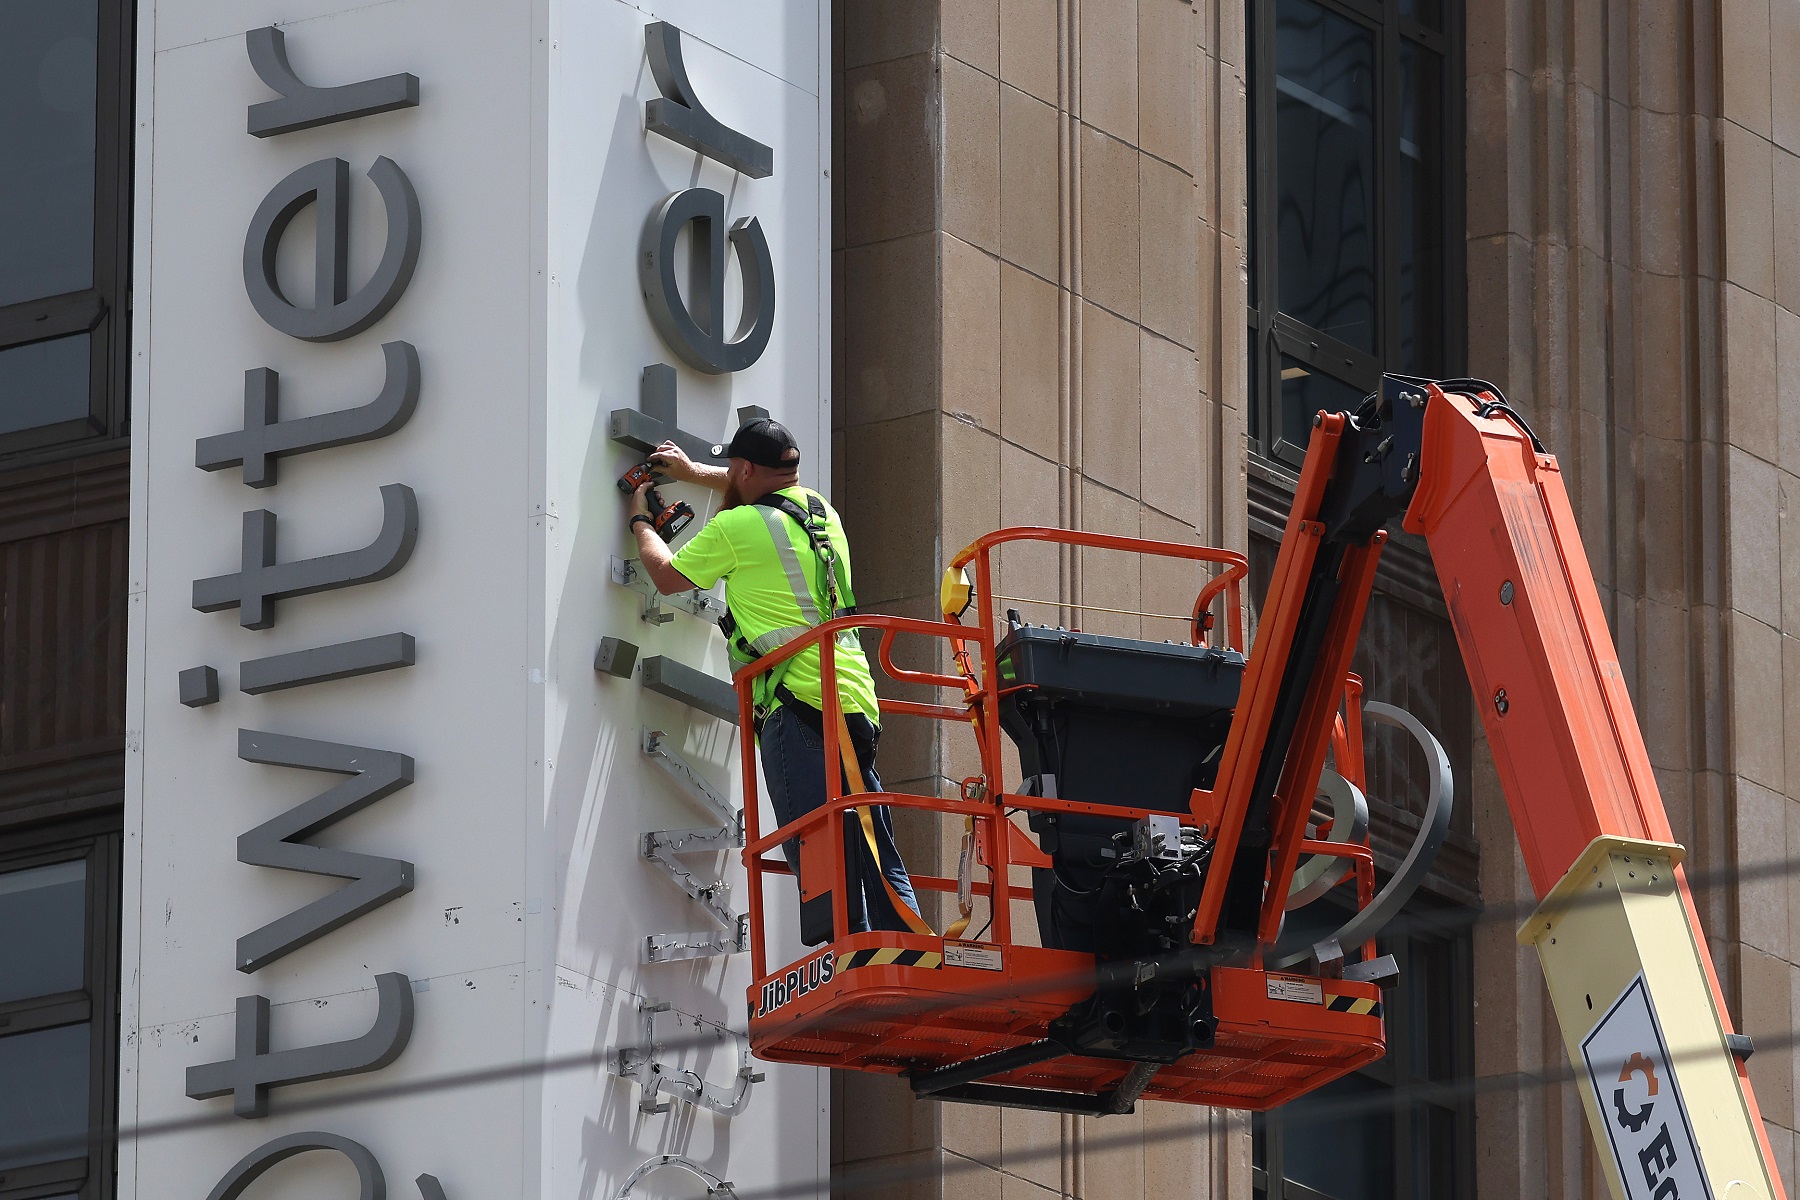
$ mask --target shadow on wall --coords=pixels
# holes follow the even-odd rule
[[[608,438],[607,411],[634,405],[642,335],[631,321],[588,320],[584,325],[577,376],[595,386],[576,501],[547,532],[549,578],[566,565],[559,593],[548,599],[546,741],[554,746],[537,844],[551,848],[549,892],[556,897],[554,955],[557,1006],[543,1027],[538,1053],[552,1059],[586,1051],[599,1055],[638,1041],[638,988],[723,1021],[735,1010],[724,957],[657,965],[653,979],[639,980],[638,947],[649,932],[706,927],[708,917],[638,856],[644,831],[705,823],[648,767],[638,748],[641,724],[679,735],[682,754],[719,783],[736,769],[736,729],[644,691],[637,681],[597,677],[590,665],[600,635],[618,636],[704,667],[701,655],[723,653],[711,629],[682,616],[661,629],[640,622],[638,597],[610,584],[609,557],[627,553],[621,497],[614,486],[625,453]],[[589,1070],[546,1080],[543,1103],[578,1104],[590,1113],[580,1124],[581,1197],[611,1196],[635,1163],[621,1163],[621,1146],[632,1156],[691,1153],[698,1142],[705,1163],[728,1175],[732,1122],[678,1102],[663,1116],[640,1112],[638,1084],[612,1076],[604,1058]],[[632,261],[617,254],[618,222],[642,218],[595,206],[576,286],[581,314],[604,313],[636,279]],[[618,103],[598,196],[639,191],[614,175],[647,170],[637,89]],[[726,1040],[681,1055],[681,1066],[704,1073],[736,1070],[736,1045]],[[726,855],[710,863],[696,858],[695,870],[726,870]],[[702,1115],[712,1120],[706,1136],[696,1137]]]
[[[555,1058],[588,1049],[596,1053],[638,1040],[636,1000],[647,985],[659,999],[724,1020],[733,1007],[726,958],[704,958],[656,966],[654,980],[640,980],[636,956],[645,933],[707,926],[706,915],[638,856],[643,831],[705,823],[665,781],[649,771],[638,747],[642,723],[680,735],[681,754],[718,782],[730,776],[738,751],[736,728],[644,691],[637,681],[597,677],[589,665],[601,632],[653,640],[659,635],[638,620],[638,598],[610,584],[608,558],[621,551],[620,497],[612,483],[618,452],[608,438],[605,416],[597,409],[584,460],[578,504],[561,518],[559,533],[573,536],[563,588],[552,607],[547,661],[555,666],[558,730],[539,843],[552,848],[556,910],[555,967],[586,978],[598,1005],[570,1004],[569,1012],[593,1029],[576,1029],[553,1013],[540,1054]],[[637,1084],[609,1076],[604,1061],[593,1068],[600,1086],[596,1114],[582,1122],[583,1196],[603,1194],[623,1144],[648,1154],[690,1152],[698,1108],[681,1103],[661,1117],[639,1111]],[[728,1042],[684,1054],[681,1065],[703,1073],[736,1070],[735,1048]],[[725,1172],[730,1144],[730,1120],[714,1117],[707,1163]],[[689,643],[716,635],[699,626],[680,634],[681,657],[690,656]],[[694,869],[729,873],[726,855],[695,860]],[[659,649],[675,649],[666,633]]]

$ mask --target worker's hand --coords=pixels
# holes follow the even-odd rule
[[[653,485],[649,481],[638,486],[632,494],[628,521],[635,515],[655,516],[650,510],[647,494]]]
[[[686,483],[697,482],[699,474],[694,464],[684,451],[672,441],[665,441],[649,456],[648,461],[674,481]]]

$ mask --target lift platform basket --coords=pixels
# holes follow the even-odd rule
[[[1127,1112],[1138,1097],[1256,1110],[1277,1106],[1383,1056],[1385,1039],[1379,986],[1328,967],[1267,969],[1270,936],[1220,938],[1219,896],[1231,872],[1208,867],[1223,828],[1244,816],[1249,774],[1282,665],[1245,660],[1239,587],[1248,563],[1232,551],[1064,530],[1016,528],[985,535],[952,560],[953,571],[972,566],[980,604],[974,624],[861,614],[826,623],[736,673],[742,728],[750,726],[751,680],[783,659],[815,646],[820,652],[825,731],[836,729],[838,633],[861,627],[882,673],[917,697],[950,693],[956,702],[883,698],[883,722],[920,717],[974,729],[982,771],[947,796],[884,792],[845,794],[839,738],[825,736],[826,803],[778,829],[769,829],[758,794],[755,744],[742,742],[753,982],[747,996],[751,1047],[761,1059],[905,1075],[918,1096],[1091,1114]],[[1224,617],[1210,644],[1156,642],[1011,622],[997,631],[990,551],[1023,540],[1190,561],[1210,572],[1194,602],[1193,630],[1214,630],[1214,612]],[[868,804],[889,806],[899,824],[953,818],[965,827],[963,862],[955,877],[910,872],[924,914],[948,916],[946,933],[851,930],[847,904],[833,903],[830,942],[799,954],[795,929],[770,928],[770,889],[795,873],[776,851],[797,839],[802,898],[843,897],[862,885],[844,849]],[[1373,856],[1366,844],[1314,841],[1289,811],[1267,851],[1274,904],[1285,898],[1296,854],[1324,854],[1351,861],[1361,905],[1374,896]],[[1332,726],[1331,715],[1296,743],[1302,781],[1287,786],[1310,802]],[[900,668],[893,657],[900,636],[948,649],[955,671]],[[1334,711],[1345,695],[1348,659],[1325,662]],[[1265,630],[1298,603],[1298,583],[1264,607]],[[1014,743],[1025,781],[1009,790],[1004,741]],[[1371,943],[1346,949],[1352,957],[1373,958]]]

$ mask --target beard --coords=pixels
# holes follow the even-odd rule
[[[745,502],[737,478],[728,478],[721,506],[722,511],[742,506]]]

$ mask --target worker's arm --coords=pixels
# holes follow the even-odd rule
[[[631,528],[637,543],[639,561],[646,575],[662,594],[674,594],[695,589],[695,584],[672,565],[672,552],[648,521],[631,520]],[[652,485],[647,482],[636,489],[632,499],[632,516],[650,516],[646,493]]]
[[[727,471],[725,467],[694,463],[683,450],[672,441],[665,441],[649,457],[648,461],[674,481],[700,484],[716,491],[723,492],[726,488]]]

